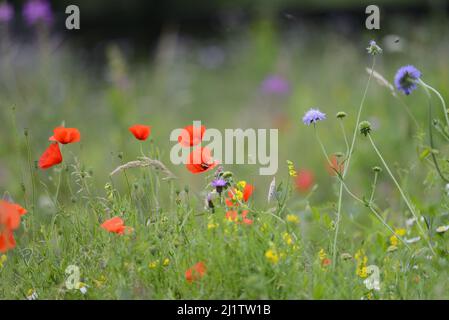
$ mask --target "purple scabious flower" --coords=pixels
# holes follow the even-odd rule
[[[13,18],[14,14],[14,10],[12,6],[7,2],[4,2],[0,3],[0,23],[6,23],[10,22]]]
[[[409,66],[404,66],[400,68],[397,72],[395,76],[394,83],[397,89],[407,95],[408,95],[417,88],[417,83],[421,76],[421,72],[415,67],[411,65],[407,65]]]
[[[34,25],[41,22],[45,24],[50,24],[53,20],[53,15],[52,10],[50,4],[47,0],[28,0],[25,4],[23,8],[23,15],[26,21],[30,25]]]
[[[211,186],[214,187],[225,187],[227,185],[227,181],[221,178],[217,178],[219,179],[215,179],[211,182]]]
[[[262,83],[261,88],[262,92],[267,93],[265,94],[285,95],[289,93],[290,91],[290,85],[288,81],[283,77],[279,75],[269,75]]]
[[[309,125],[313,123],[315,124],[316,123],[319,121],[325,120],[326,119],[326,115],[317,109],[309,109],[311,110],[307,111],[302,120],[303,120],[304,124]]]
[[[377,45],[376,41],[372,40],[371,40],[367,49],[368,53],[374,56],[375,55],[381,54],[384,51]]]
[[[227,181],[225,179],[221,178],[216,178],[211,182],[211,186],[215,188],[216,188],[217,193],[221,194],[221,193],[223,190],[227,185]]]

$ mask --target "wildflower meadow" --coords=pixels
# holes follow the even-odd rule
[[[83,42],[92,26],[83,24],[83,5],[80,1],[81,36],[63,24],[67,16],[63,4],[48,0],[0,1],[0,299],[255,299],[347,299],[356,300],[449,299],[449,108],[449,43],[447,10],[431,11],[417,20],[384,8],[380,30],[366,29],[364,5],[357,20],[331,15],[319,23],[287,10],[272,16],[261,10],[255,18],[220,19],[222,33],[202,37],[168,24],[147,49],[125,36],[96,40],[94,45]]]

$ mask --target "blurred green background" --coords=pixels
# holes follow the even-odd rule
[[[21,196],[21,183],[29,186],[27,151],[24,130],[29,133],[31,162],[36,161],[45,149],[53,128],[61,123],[81,129],[82,143],[64,148],[65,165],[73,164],[73,157],[78,157],[84,167],[92,173],[94,183],[101,188],[109,181],[108,174],[122,162],[117,155],[123,153],[123,161],[133,160],[140,155],[140,146],[126,129],[135,122],[153,125],[151,140],[143,145],[149,149],[151,144],[159,148],[162,161],[179,177],[178,186],[189,185],[196,193],[206,184],[202,176],[193,176],[182,166],[172,166],[169,161],[169,133],[175,128],[183,127],[198,119],[210,128],[279,128],[279,180],[288,175],[285,163],[287,159],[294,161],[297,169],[313,170],[319,189],[313,201],[329,200],[333,195],[332,181],[312,129],[303,125],[301,119],[306,110],[316,106],[328,115],[328,120],[319,124],[318,129],[330,153],[344,151],[344,142],[335,114],[343,110],[349,115],[345,121],[348,135],[352,133],[357,110],[368,75],[365,69],[372,62],[365,49],[370,39],[376,39],[385,52],[377,60],[376,70],[391,82],[398,67],[410,63],[421,69],[426,80],[447,96],[449,77],[448,7],[446,1],[376,1],[381,9],[381,30],[366,30],[364,8],[372,2],[351,1],[181,1],[52,1],[56,21],[45,31],[25,25],[20,16],[21,1],[11,1],[17,10],[14,22],[7,31],[3,27],[0,76],[0,192],[8,191],[17,197]],[[410,173],[408,186],[413,194],[426,196],[431,203],[440,191],[422,188],[422,181],[433,181],[426,171],[427,163],[419,161],[419,133],[402,107],[387,89],[372,82],[362,117],[373,122],[374,136],[385,156],[394,166]],[[371,167],[380,164],[365,140],[359,139],[349,179],[355,191],[361,193],[369,189],[372,176]],[[229,166],[240,178],[256,183],[256,197],[263,198],[272,178],[258,175],[258,165]],[[281,95],[261,91],[261,83],[271,74],[282,75],[290,84],[290,93]],[[422,91],[404,99],[422,126],[426,126],[426,99]],[[79,4],[81,11],[81,31],[64,30],[64,9],[67,4]],[[386,178],[382,176],[379,198],[387,205],[394,205],[398,198]],[[54,173],[51,169],[45,172],[38,171],[39,178],[51,187]]]

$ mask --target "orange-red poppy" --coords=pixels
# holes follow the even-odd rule
[[[178,141],[181,145],[185,147],[189,147],[194,146],[198,144],[202,141],[204,134],[206,130],[206,128],[203,124],[201,127],[196,127],[192,125],[189,125],[183,129],[181,133],[178,137]]]
[[[233,222],[246,224],[249,225],[253,224],[253,220],[247,218],[248,212],[248,210],[246,210],[242,211],[241,217],[241,221],[239,221],[239,216],[237,211],[233,210],[226,212],[226,219]]]
[[[2,253],[14,248],[16,244],[13,233],[13,230],[17,229],[20,225],[21,215],[25,214],[26,210],[19,205],[4,200],[0,200],[0,251]]]
[[[219,163],[213,160],[211,156],[211,150],[206,147],[198,147],[192,151],[189,155],[187,160],[186,167],[189,171],[195,174],[202,173],[212,169]]]
[[[254,190],[254,186],[250,184],[246,184],[243,190],[243,199],[246,203],[248,201]]]
[[[79,142],[81,137],[80,133],[78,129],[74,128],[57,127],[53,130],[54,134],[48,139],[51,141],[58,142],[62,144],[66,144]]]
[[[62,162],[62,155],[58,143],[52,143],[44,152],[40,158],[38,164],[40,169],[47,169]]]
[[[141,140],[143,141],[147,139],[151,133],[151,126],[137,124],[130,127],[129,126],[129,131],[133,134],[136,139]]]
[[[207,270],[206,266],[205,265],[203,262],[199,262],[192,266],[193,267],[187,269],[185,273],[185,277],[188,282],[191,283],[200,279],[206,274]]]
[[[4,253],[11,249],[13,249],[16,245],[16,244],[12,230],[6,229],[2,231],[0,231],[0,253]]]
[[[125,226],[124,223],[123,219],[119,217],[113,217],[113,218],[106,220],[101,226],[101,227],[109,232],[113,233],[122,234],[127,233],[132,231],[133,229],[130,227]]]
[[[332,263],[331,259],[328,258],[324,258],[321,262],[322,267],[326,267],[330,265]]]
[[[299,192],[307,192],[310,190],[314,183],[314,176],[312,171],[305,169],[299,171],[297,176],[295,180],[296,187]]]
[[[14,230],[17,229],[20,224],[20,216],[21,216],[15,205],[9,202],[4,200],[0,200],[0,226],[4,226],[2,227],[10,230]]]
[[[337,173],[342,174],[344,167],[344,163],[339,163],[338,159],[336,155],[332,155],[330,158],[330,160],[331,164],[330,165],[327,161],[326,166],[327,170],[331,176],[335,176]]]

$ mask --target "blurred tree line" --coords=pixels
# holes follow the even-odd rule
[[[286,0],[196,0],[192,1],[184,0],[50,0],[53,9],[56,17],[54,29],[65,32],[65,8],[71,4],[78,5],[81,13],[81,30],[70,34],[71,38],[94,42],[98,39],[116,38],[132,38],[145,42],[150,42],[155,39],[168,27],[175,26],[185,32],[199,36],[215,35],[228,32],[235,26],[249,24],[261,18],[267,18],[273,21],[283,23],[289,20],[300,20],[329,21],[336,17],[349,20],[356,19],[358,26],[364,21],[366,5],[375,4],[381,8],[381,13],[386,12],[392,13],[396,12],[417,15],[425,15],[429,13],[436,13],[440,15],[447,12],[449,8],[448,0]],[[7,0],[19,11],[25,0]],[[19,22],[15,30],[22,31],[27,31]]]

